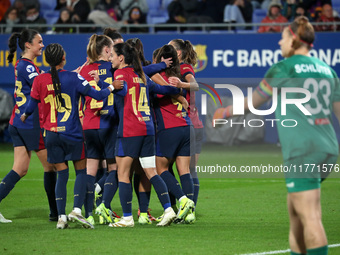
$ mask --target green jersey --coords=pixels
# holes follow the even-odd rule
[[[323,62],[315,58],[301,55],[294,55],[289,58],[277,63],[270,68],[265,75],[265,79],[267,83],[278,91],[277,106],[275,113],[278,125],[279,138],[282,146],[282,151],[284,160],[303,155],[306,155],[315,152],[322,152],[334,155],[338,155],[338,144],[336,135],[333,127],[331,118],[333,102],[340,101],[340,87],[339,80],[333,69]],[[283,100],[283,88],[302,88],[307,89],[311,95],[310,101],[302,104],[312,115],[307,115],[303,112],[294,104],[286,104],[287,100]],[[305,93],[297,92],[287,92],[284,97],[293,102],[292,99],[301,99],[306,97]],[[284,115],[284,106],[286,109],[286,115]]]

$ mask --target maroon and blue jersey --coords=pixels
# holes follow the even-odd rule
[[[85,106],[83,124],[83,130],[93,129],[108,128],[112,127],[115,123],[116,119],[114,105],[114,94],[110,94],[108,97],[100,101],[90,97],[85,97],[86,101]],[[88,73],[93,70],[96,70],[99,76],[100,80],[104,82],[101,86],[108,87],[105,83],[112,84],[113,80],[113,72],[112,63],[107,61],[98,61],[91,64],[84,66],[80,73],[89,83],[94,89],[98,90],[102,89]]]
[[[149,93],[166,94],[177,94],[181,91],[175,87],[167,86],[160,86],[154,82],[146,75],[147,84],[144,84],[142,80],[134,70],[129,66],[122,69],[116,70],[114,74],[114,80],[122,80],[126,82],[124,85],[124,89],[118,92],[116,98],[116,104],[119,116],[118,137],[130,137],[139,136],[154,135],[155,133],[153,121],[151,116],[150,107]]]
[[[32,86],[34,80],[40,73],[39,69],[31,60],[24,58],[20,58],[16,63],[14,68],[15,74],[15,92],[14,90],[15,105],[13,109],[11,118],[9,123],[15,127],[25,129],[40,128],[39,121],[39,112],[37,108],[32,115],[28,117],[25,123],[20,120],[20,116],[24,113],[26,107],[30,99],[30,95]]]
[[[157,131],[171,128],[192,125],[188,114],[180,102],[168,95],[161,95],[157,94],[153,102],[153,106],[155,114],[157,126]],[[168,78],[164,72],[159,73],[167,83],[168,82]]]
[[[195,92],[190,92],[188,91],[187,95],[186,93],[186,98],[189,104],[189,116],[191,120],[194,127],[195,128],[203,128],[203,125],[201,120],[199,119],[198,112],[195,102]],[[183,81],[186,81],[185,78],[186,75],[191,74],[195,77],[195,73],[191,65],[183,63],[180,64],[180,69]]]
[[[93,89],[85,79],[80,75],[76,73],[63,70],[59,70],[58,73],[61,86],[61,95],[66,107],[62,107],[60,103],[56,98],[55,92],[50,73],[46,73],[39,76],[34,80],[31,93],[31,99],[26,110],[27,114],[31,114],[39,101],[44,119],[43,128],[50,131],[61,133],[72,139],[83,139],[83,132],[79,117],[79,102],[81,95],[85,96],[89,95],[96,98],[97,100],[101,100],[109,95],[110,91],[107,89],[100,91]]]

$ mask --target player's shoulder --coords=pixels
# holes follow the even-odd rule
[[[95,63],[90,63],[92,64],[85,65],[82,69],[80,73],[83,75],[85,74],[89,74],[87,73],[93,70],[98,70],[98,66],[101,64]]]
[[[183,63],[180,65],[181,69],[181,70],[192,71],[193,71],[193,69],[191,65],[189,64]]]
[[[16,65],[16,69],[19,71],[29,73],[33,73],[38,71],[33,63],[27,59],[21,59],[23,58],[19,59]]]
[[[116,69],[114,73],[115,79],[124,78],[122,77],[126,78],[131,76],[133,72],[133,69],[131,68],[123,68],[121,69]]]
[[[180,70],[182,75],[190,73],[192,73],[194,76],[195,74],[193,67],[190,64],[182,63],[180,66]]]

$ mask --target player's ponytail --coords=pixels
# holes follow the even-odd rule
[[[303,46],[308,48],[309,49],[313,48],[313,44],[315,37],[315,35],[313,26],[309,23],[308,18],[304,16],[300,16],[294,20],[288,28],[289,32],[293,38],[292,48],[296,50],[297,49]]]
[[[197,55],[196,51],[195,51],[193,46],[190,41],[187,40],[184,42],[185,46],[185,51],[186,53],[184,58],[184,62],[193,66],[195,66],[197,62]]]
[[[8,43],[9,50],[9,54],[7,57],[7,59],[8,63],[12,63],[14,58],[14,54],[17,50],[17,44],[18,44],[20,48],[24,53],[25,49],[25,43],[27,42],[32,43],[33,39],[34,39],[35,35],[39,34],[39,32],[35,30],[31,29],[23,29],[21,33],[13,33],[10,37]]]
[[[145,85],[148,83],[146,83],[146,79],[139,57],[138,59],[138,54],[135,48],[131,47],[129,44],[125,43],[121,43],[114,45],[114,50],[118,56],[123,55],[125,60],[125,64],[130,65],[132,66],[134,70],[142,80]]]
[[[196,65],[197,61],[197,54],[195,51],[193,46],[190,41],[186,40],[187,41],[183,41],[182,39],[175,39],[171,41],[176,50],[180,50],[181,52],[181,61],[182,61],[187,64],[194,65],[192,66]]]
[[[45,58],[47,62],[51,67],[51,73],[52,81],[56,98],[56,109],[60,109],[61,107],[65,108],[70,111],[65,105],[64,99],[62,98],[61,91],[61,86],[59,77],[58,72],[56,68],[56,66],[62,63],[63,59],[63,57],[65,54],[63,47],[60,44],[54,43],[47,45],[45,52]]]
[[[138,56],[141,62],[142,66],[146,66],[151,64],[151,62],[146,60],[144,55],[144,51],[142,41],[138,38],[131,38],[133,39],[129,39],[125,42],[137,50]]]
[[[167,77],[175,76],[176,77],[181,78],[180,67],[180,65],[176,50],[175,49],[172,45],[163,45],[159,50],[155,58],[155,62],[159,64],[162,60],[162,56],[164,59],[168,58],[172,58],[172,65],[165,69],[165,73]]]
[[[113,43],[112,39],[105,35],[101,35],[93,34],[90,38],[89,42],[87,46],[87,54],[89,58],[89,64],[91,64],[96,61],[98,61],[101,55],[102,51],[105,46],[111,47]]]

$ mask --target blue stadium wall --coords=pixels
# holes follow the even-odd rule
[[[247,86],[255,87],[271,65],[282,59],[278,43],[281,37],[281,34],[164,34],[142,35],[129,35],[123,35],[125,40],[130,38],[137,37],[141,39],[143,43],[146,58],[151,60],[153,50],[167,44],[171,39],[180,38],[186,40],[190,40],[195,47],[198,54],[199,61],[195,68],[197,80],[212,87],[218,83],[225,83],[238,85],[245,91]],[[43,35],[44,45],[46,46],[51,43],[58,43],[62,44],[67,54],[67,62],[65,69],[72,70],[83,64],[86,60],[86,47],[91,34],[78,34],[76,35]],[[311,52],[312,55],[319,58],[327,63],[340,75],[340,33],[317,33],[314,48]],[[13,66],[6,63],[6,59],[8,52],[8,48],[7,44],[9,35],[0,35],[0,87],[13,94],[14,87],[14,77]],[[276,129],[266,129],[265,142],[276,143],[277,139]],[[48,70],[48,65],[42,56],[37,58],[35,62],[38,67],[43,70]],[[201,89],[197,94],[197,105],[199,110],[201,106],[200,101],[202,93],[207,93]],[[340,139],[340,130],[338,124],[335,123],[338,136]],[[221,96],[229,94],[224,91],[217,91]],[[203,85],[205,89],[209,90],[208,87]]]

